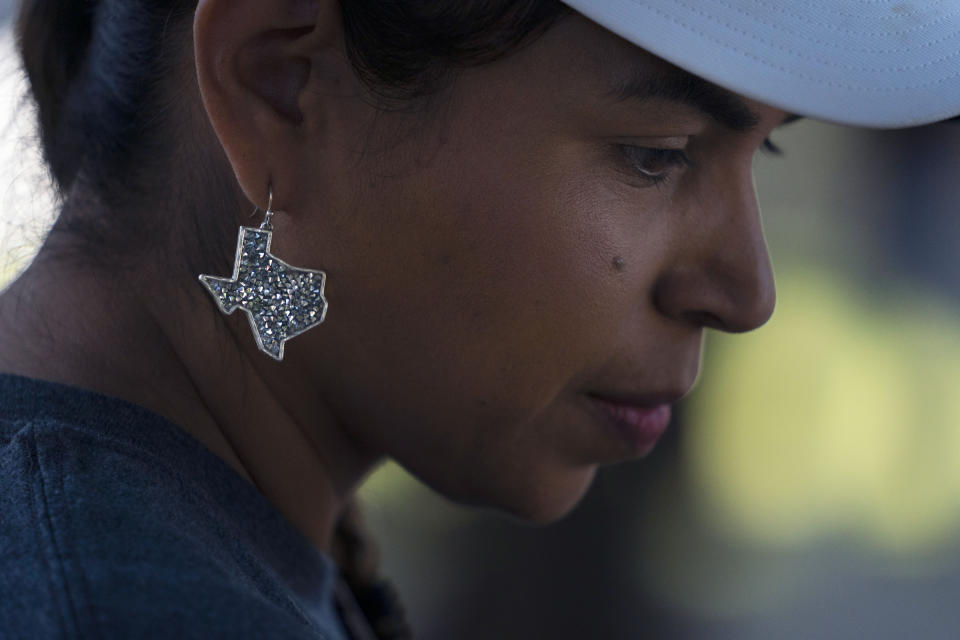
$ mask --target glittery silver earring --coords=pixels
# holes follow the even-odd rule
[[[321,271],[294,267],[272,255],[270,249],[272,239],[273,191],[271,185],[268,189],[268,205],[264,220],[259,228],[240,227],[233,274],[230,279],[200,274],[199,280],[213,296],[221,310],[228,315],[239,308],[246,313],[259,349],[279,362],[283,359],[285,342],[324,321],[328,305],[324,295],[326,275]]]

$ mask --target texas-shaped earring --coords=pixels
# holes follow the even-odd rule
[[[239,231],[233,274],[231,279],[200,274],[199,279],[225,314],[231,314],[238,308],[247,314],[258,348],[279,362],[283,359],[285,342],[323,322],[328,306],[324,293],[326,274],[321,271],[294,267],[271,254],[273,203],[272,184],[268,189],[268,205],[264,220],[259,228],[242,226]]]

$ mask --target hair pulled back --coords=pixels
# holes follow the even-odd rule
[[[59,187],[66,192],[81,170],[95,187],[108,190],[145,162],[152,149],[147,136],[164,128],[165,96],[158,92],[176,59],[177,43],[173,39],[187,31],[197,0],[23,0],[18,22],[18,44],[38,111],[41,141],[46,159]],[[347,50],[357,72],[376,96],[406,101],[434,93],[453,70],[488,62],[504,55],[566,10],[557,0],[343,0],[341,10]]]
[[[197,254],[205,253],[207,269],[212,255],[227,268],[232,252],[230,244],[235,233],[225,216],[210,216],[209,212],[237,207],[236,185],[213,145],[197,145],[198,137],[184,125],[184,85],[195,78],[176,77],[177,69],[190,68],[192,19],[198,0],[22,0],[17,29],[18,43],[37,108],[42,151],[59,191],[67,196],[55,232],[61,237],[60,252],[89,263],[134,262],[145,252],[157,249],[174,229],[187,229],[190,240],[170,262],[188,269],[202,268]],[[416,106],[416,99],[431,96],[460,69],[490,62],[533,38],[567,10],[558,0],[343,0],[340,4],[346,53],[379,107]],[[128,214],[144,202],[175,203],[178,215],[143,219]]]
[[[196,227],[192,234],[204,252],[223,253],[223,271],[229,268],[234,229],[230,216],[209,215],[219,196],[209,192],[236,187],[217,183],[218,174],[209,167],[189,167],[194,183],[185,185],[190,175],[174,173],[189,134],[178,130],[177,104],[183,93],[173,75],[185,56],[193,55],[188,43],[197,0],[22,0],[17,27],[18,44],[37,109],[40,141],[49,169],[66,202],[56,231],[67,237],[72,254],[90,262],[109,254],[112,261],[158,241],[158,232],[170,227],[124,214],[139,199],[162,201],[179,196],[177,207]],[[489,62],[507,54],[543,30],[567,9],[556,0],[342,0],[340,4],[347,54],[373,98],[386,107],[432,95],[460,69]],[[342,573],[380,638],[405,638],[411,635],[391,589],[375,575],[375,550],[363,530],[355,505],[350,505],[338,527],[334,546]],[[83,220],[71,223],[72,201],[96,202],[94,215],[82,204]],[[178,256],[189,265],[193,256]]]

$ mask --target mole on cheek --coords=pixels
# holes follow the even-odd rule
[[[616,271],[621,272],[625,269],[625,260],[619,256],[615,256],[612,261],[612,266]]]

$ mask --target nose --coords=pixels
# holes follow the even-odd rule
[[[669,264],[665,266],[653,289],[654,304],[662,314],[680,321],[734,333],[749,331],[763,325],[772,316],[776,298],[773,272],[763,232],[751,169],[747,169],[738,175],[717,176],[718,181],[708,195],[702,193],[686,207],[677,231],[676,249]]]

